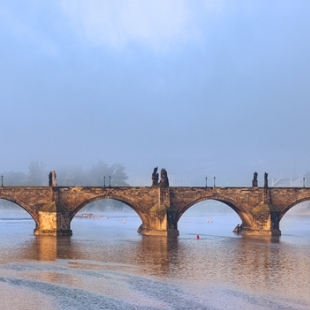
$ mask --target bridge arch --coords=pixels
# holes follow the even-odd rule
[[[193,205],[184,212],[182,216],[178,222],[178,227],[179,233],[183,235],[194,234],[205,235],[203,234],[212,235],[220,235],[224,234],[231,235],[233,230],[236,226],[241,224],[241,220],[238,214],[230,207],[226,204],[220,201],[212,199],[206,199],[208,200],[201,201]]]
[[[307,202],[307,200],[310,204],[310,195],[309,197],[305,197],[297,200],[290,204],[285,208],[283,210],[281,213],[280,217],[280,221],[284,216],[285,214],[293,208],[300,204],[304,202]]]
[[[226,205],[232,209],[234,211],[235,211],[241,220],[244,227],[247,227],[251,225],[251,219],[247,213],[243,211],[240,207],[237,207],[236,203],[231,199],[224,197],[226,198],[220,197],[222,198],[216,197],[201,197],[197,199],[190,202],[189,204],[185,205],[183,209],[179,212],[179,216],[178,221],[186,211],[195,205],[200,202],[211,200],[217,201],[222,203]]]
[[[25,203],[24,202],[19,200],[20,199],[13,199],[9,197],[0,196],[0,200],[3,200],[8,201],[17,205],[27,212],[35,222],[37,228],[39,224],[39,220],[36,212],[34,212],[34,210]]]
[[[137,206],[128,199],[115,195],[110,195],[108,196],[104,195],[100,195],[86,200],[81,203],[77,208],[76,207],[72,213],[71,220],[72,221],[77,213],[83,208],[89,204],[100,200],[109,199],[118,201],[123,203],[130,207],[139,217],[143,224],[147,219],[147,218],[141,211],[142,208],[138,206]]]
[[[279,226],[283,235],[296,237],[298,236],[302,237],[309,236],[309,229],[308,231],[310,220],[310,210],[309,206],[310,202],[310,198],[308,199],[300,199],[296,202],[292,203],[288,206],[280,213]]]

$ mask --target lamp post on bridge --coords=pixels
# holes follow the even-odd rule
[[[205,177],[206,183],[206,189],[207,187],[207,177]]]
[[[104,188],[105,186],[105,175],[104,177]]]
[[[3,174],[1,177],[1,185],[3,188]]]
[[[214,175],[214,187],[216,187],[216,177]]]
[[[111,187],[111,176],[109,176],[109,187]]]

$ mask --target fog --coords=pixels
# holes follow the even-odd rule
[[[0,52],[1,134],[0,171],[26,172],[31,161],[41,161],[48,172],[70,166],[88,170],[101,159],[109,165],[119,163],[124,167],[128,178],[126,182],[131,185],[150,185],[153,167],[166,168],[171,185],[204,186],[206,176],[211,184],[215,175],[217,186],[250,186],[254,170],[258,172],[259,186],[263,185],[263,172],[268,171],[270,180],[300,180],[310,168],[308,135],[309,131],[310,94],[309,1],[251,1],[171,0],[103,1],[98,0],[78,1],[10,1],[0,2]]]

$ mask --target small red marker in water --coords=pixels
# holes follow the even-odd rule
[[[196,235],[196,238],[197,240],[201,238],[200,237],[199,235]]]

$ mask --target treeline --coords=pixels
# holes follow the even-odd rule
[[[130,186],[127,182],[128,177],[125,172],[125,168],[120,164],[116,163],[112,165],[108,165],[104,161],[100,160],[88,170],[78,167],[59,167],[55,169],[57,177],[57,186],[83,186],[87,185],[92,186],[117,186]],[[34,161],[30,163],[27,172],[5,171],[0,174],[3,176],[3,186],[48,186],[48,176],[50,172],[42,162],[38,161]],[[107,199],[103,199],[88,205],[82,210],[92,211],[112,209],[121,210],[129,208],[123,202]],[[12,204],[1,199],[0,206],[8,206]]]
[[[86,170],[80,167],[58,167],[56,171],[57,177],[57,186],[82,186],[86,185],[93,186],[110,186],[129,186],[127,182],[128,177],[123,166],[117,163],[109,166],[104,161],[100,160],[88,170]],[[3,186],[48,186],[48,176],[50,171],[46,169],[46,167],[42,162],[34,161],[30,163],[27,172],[5,171],[0,174],[3,176]]]

